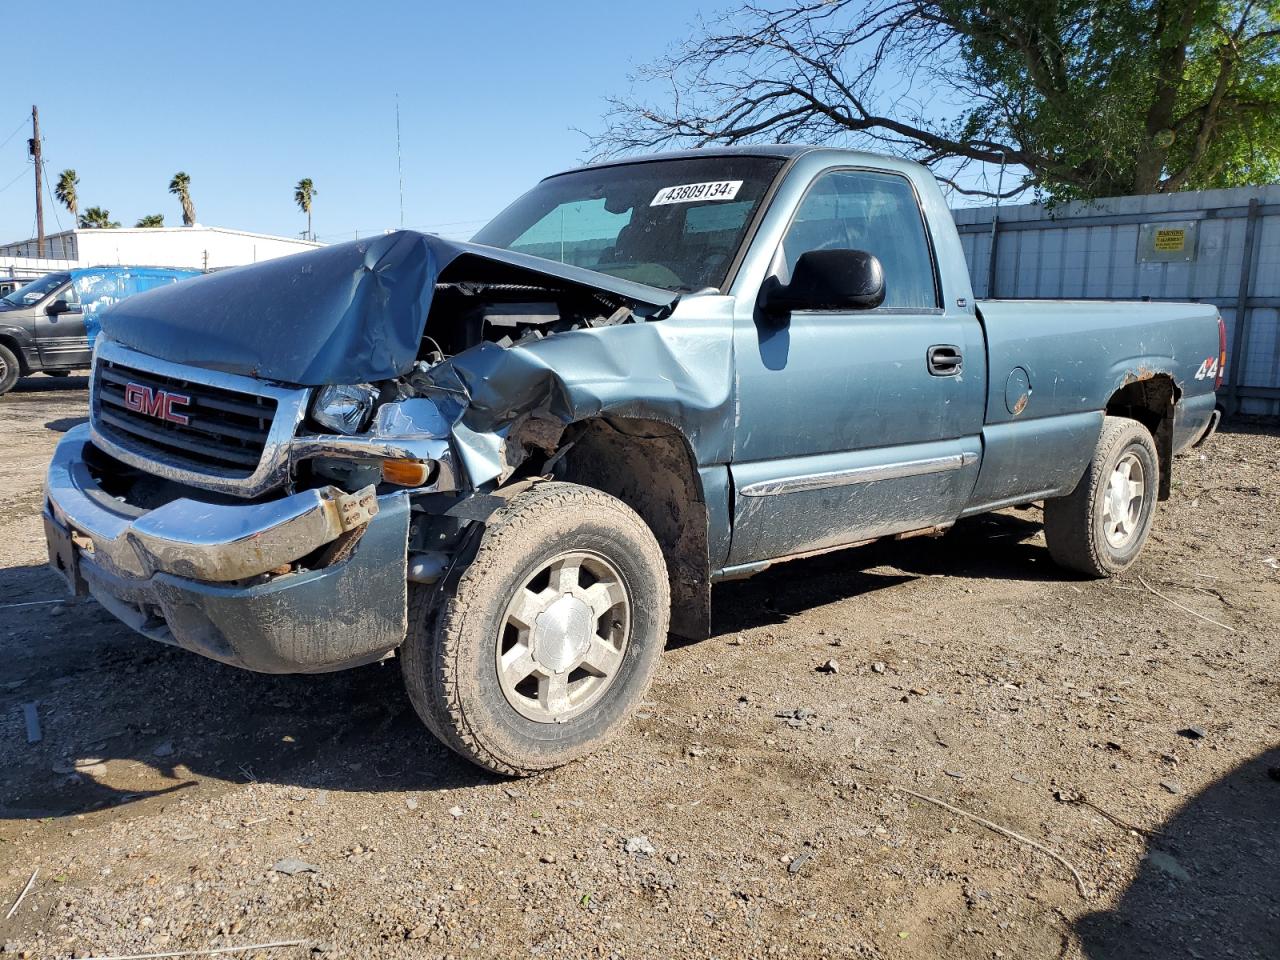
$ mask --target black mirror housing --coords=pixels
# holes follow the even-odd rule
[[[51,302],[46,308],[47,315],[56,315],[69,313],[73,310],[67,300],[62,297]]]
[[[858,250],[837,249],[805,252],[799,257],[793,270],[790,283],[783,285],[774,281],[762,289],[761,305],[765,312],[774,315],[785,315],[794,310],[859,310],[874,309],[883,303],[885,292],[883,267],[873,254]]]

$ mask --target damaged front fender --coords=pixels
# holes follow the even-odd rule
[[[518,443],[531,420],[561,427],[602,416],[657,421],[674,426],[687,440],[699,466],[728,461],[732,445],[732,341],[727,298],[707,296],[685,301],[673,316],[662,322],[577,330],[505,348],[486,342],[430,369],[421,387],[448,417],[458,461],[474,487],[505,480],[526,456]],[[706,314],[724,313],[718,320]]]

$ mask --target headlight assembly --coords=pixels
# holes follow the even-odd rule
[[[331,385],[323,387],[314,398],[311,410],[311,417],[319,425],[341,434],[352,434],[360,432],[367,424],[379,391],[370,384],[353,384],[349,385]]]

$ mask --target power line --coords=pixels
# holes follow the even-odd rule
[[[3,192],[17,182],[18,180],[27,175],[25,169],[21,172],[3,187],[0,187],[0,192]]]
[[[0,149],[7,145],[10,140],[20,131],[23,129],[28,121],[29,117],[24,117],[17,127],[15,128],[13,132],[0,143]]]
[[[59,233],[64,232],[58,211],[58,204],[56,203],[51,190],[47,161],[42,159],[42,164],[44,171],[44,185],[58,228]]]

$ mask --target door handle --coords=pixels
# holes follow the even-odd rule
[[[954,345],[942,344],[929,347],[927,354],[927,364],[930,375],[939,377],[956,376],[962,372],[963,358],[959,347]]]

